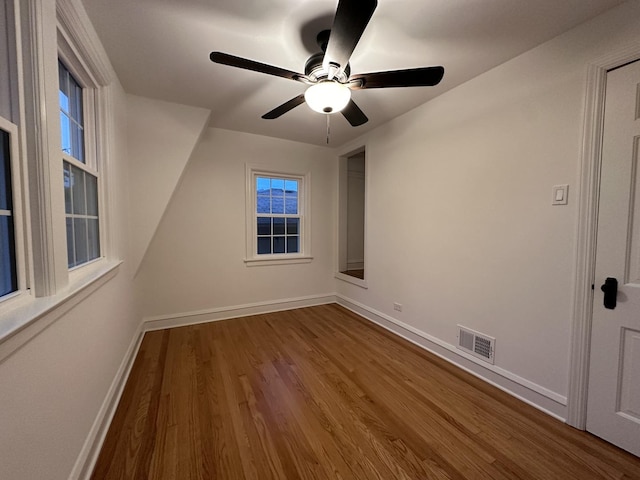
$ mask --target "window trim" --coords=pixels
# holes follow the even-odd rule
[[[247,164],[245,168],[246,186],[245,216],[246,220],[246,250],[244,262],[248,266],[254,266],[261,265],[265,266],[291,264],[308,263],[312,261],[311,248],[311,172],[278,171],[265,169],[260,166]],[[258,176],[296,179],[299,183],[298,203],[300,220],[300,239],[299,244],[300,252],[295,254],[257,254],[257,228],[256,224],[258,215],[256,211],[257,200],[256,189],[256,180]]]
[[[84,142],[84,163],[63,151],[59,144],[58,155],[61,174],[64,161],[96,177],[98,190],[99,256],[79,265],[68,267],[67,259],[68,283],[78,282],[84,275],[90,274],[104,265],[112,249],[109,245],[111,237],[108,233],[110,229],[107,212],[111,208],[108,204],[108,188],[106,177],[109,133],[107,124],[111,114],[109,105],[105,100],[104,72],[95,71],[95,65],[85,61],[89,52],[75,48],[77,41],[76,35],[69,35],[69,24],[63,21],[66,17],[62,14],[60,6],[64,1],[58,1],[57,50],[59,60],[82,89]],[[62,204],[62,216],[66,224],[66,213]],[[66,241],[66,226],[65,229],[65,253],[67,248]],[[58,129],[58,144],[61,137]],[[59,102],[55,103],[59,112]],[[62,186],[62,174],[59,180]]]

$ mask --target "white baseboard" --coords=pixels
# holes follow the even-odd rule
[[[145,318],[143,324],[144,331],[149,331],[191,325],[242,317],[252,315],[282,311],[336,302],[336,294],[317,295],[252,303],[248,304],[215,308],[191,312],[179,313]]]
[[[567,406],[567,398],[499,367],[485,363],[447,343],[385,314],[346,297],[340,294],[336,294],[337,303],[370,321],[403,338],[475,376],[559,420],[566,422]]]
[[[68,479],[89,479],[91,475],[112,420],[114,416],[128,378],[142,341],[143,333],[142,323],[136,331],[118,370],[110,387],[82,448],[71,473]]]

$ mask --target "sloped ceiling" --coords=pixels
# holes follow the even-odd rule
[[[337,4],[335,0],[82,0],[125,89],[129,93],[212,110],[210,126],[321,145],[326,143],[326,118],[302,105],[276,120],[262,120],[261,115],[304,91],[304,85],[298,82],[210,63],[209,52],[216,50],[301,72],[308,57],[318,51],[315,41],[317,32],[330,27]],[[354,91],[353,98],[371,119],[366,125],[353,128],[339,115],[330,116],[331,146],[338,146],[484,72],[623,2],[616,0],[381,0],[351,59],[352,72],[358,73],[436,65],[444,65],[446,71],[444,79],[438,87]]]

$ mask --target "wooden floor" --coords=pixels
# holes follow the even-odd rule
[[[640,460],[584,432],[577,431],[335,305],[322,306],[147,333],[97,463],[93,479],[364,479],[462,479],[545,480],[640,479]]]

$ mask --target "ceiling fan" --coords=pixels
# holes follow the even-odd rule
[[[377,5],[377,0],[339,0],[332,28],[319,33],[317,39],[322,52],[312,55],[306,62],[303,74],[266,64],[220,52],[211,52],[210,57],[211,61],[217,63],[285,78],[303,83],[309,86],[306,91],[279,106],[262,116],[265,119],[275,119],[305,102],[315,111],[325,114],[341,113],[353,127],[365,124],[369,120],[351,97],[351,90],[398,87],[434,86],[440,82],[444,74],[444,68],[440,66],[428,67],[351,75],[349,60],[369,21]]]

